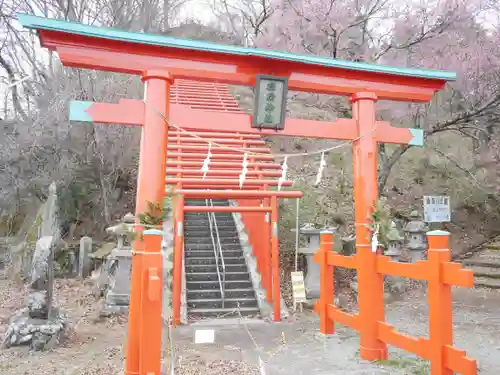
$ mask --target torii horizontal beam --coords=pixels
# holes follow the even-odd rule
[[[203,165],[203,161],[167,160],[167,167],[192,167],[201,168]],[[213,167],[230,170],[236,169],[241,172],[242,165],[234,162],[230,162],[210,161],[210,166]],[[277,163],[254,163],[250,162],[247,167],[250,168],[259,168],[259,170],[268,169],[281,169],[281,165]]]
[[[199,169],[167,168],[167,175],[173,175],[180,174],[184,177],[189,176],[194,176],[199,177],[203,176],[204,172]],[[240,169],[228,170],[221,170],[209,169],[207,173],[207,177],[214,176],[225,178],[229,178],[231,176],[239,176],[241,173],[241,166]],[[246,176],[250,177],[254,176],[273,177],[279,177],[283,174],[279,171],[266,171],[254,170],[250,170],[246,172]]]
[[[187,145],[191,146],[199,144],[206,144],[208,142],[216,143],[224,145],[237,145],[258,146],[262,146],[266,145],[266,142],[262,140],[247,140],[219,138],[198,138],[187,136],[182,137],[172,137],[169,145],[175,145],[179,143],[183,145],[183,146]]]
[[[234,139],[236,138],[242,140],[260,140],[261,136],[257,134],[240,133],[224,132],[200,131],[192,131],[192,133],[200,137],[207,138],[213,137],[214,138],[223,138]],[[171,137],[176,140],[178,136],[190,136],[190,134],[185,131],[180,131],[173,129],[175,128],[170,127],[171,131],[169,131],[169,138]]]
[[[270,198],[274,196],[281,198],[301,198],[304,194],[299,191],[271,191],[249,190],[244,191],[236,190],[198,190],[178,189],[174,192],[187,198],[210,199],[210,198],[217,199],[255,199]]]
[[[175,185],[180,183],[182,186],[198,184],[217,185],[225,185],[234,186],[235,189],[239,187],[239,179],[229,179],[217,178],[219,179],[211,178],[202,179],[196,178],[166,178],[166,184]],[[275,180],[262,180],[258,179],[254,180],[245,179],[243,182],[243,186],[261,186],[265,185],[272,186],[277,186],[279,181]],[[281,183],[281,186],[293,186],[293,181],[289,180],[286,180]]]
[[[254,85],[256,74],[281,75],[289,78],[289,90],[312,92],[334,95],[350,96],[361,91],[373,92],[381,100],[415,101],[426,102],[449,81],[456,79],[456,74],[449,72],[419,69],[399,68],[320,57],[232,46],[117,30],[79,24],[24,14],[19,14],[18,19],[24,27],[37,30],[40,36],[41,45],[53,51],[57,51],[63,64],[67,66],[141,75],[148,69],[157,68],[167,69],[174,78],[214,81],[240,85]]]
[[[234,146],[221,147],[214,145],[211,150],[221,153],[236,154],[234,153],[240,154],[244,152],[250,152],[254,153],[267,154],[271,153],[270,148],[257,148],[259,147],[251,148],[246,148]],[[206,142],[203,146],[199,145],[195,146],[180,144],[179,145],[170,143],[167,147],[167,150],[180,150],[185,153],[196,152],[208,152],[208,146]]]
[[[204,160],[208,154],[198,153],[168,152],[168,158],[175,158],[180,157],[184,160]],[[217,159],[227,161],[231,160],[238,161],[242,161],[244,155],[243,153],[239,154],[224,154],[216,153],[217,149],[212,150],[211,160]],[[271,155],[265,155],[259,154],[261,155],[250,155],[255,160],[274,161],[274,157]]]
[[[272,135],[329,139],[353,141],[357,136],[354,119],[339,119],[333,122],[288,118],[285,123],[285,129],[278,132],[270,130],[260,130],[251,127],[251,118],[249,114],[239,113],[211,112],[190,109],[187,105],[171,104],[169,124],[187,130],[227,132],[243,132],[258,135]],[[118,104],[98,103],[83,101],[70,101],[70,120],[112,124],[118,123],[128,125],[142,126],[144,120],[145,104],[142,100],[122,99]],[[423,146],[423,129],[418,129],[393,127],[390,123],[383,121],[377,121],[374,131],[374,136],[377,142]]]

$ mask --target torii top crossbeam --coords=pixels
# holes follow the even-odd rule
[[[174,78],[180,78],[216,81],[233,84],[253,85],[256,74],[280,75],[289,77],[289,90],[349,96],[360,91],[373,92],[379,99],[426,102],[448,81],[455,80],[455,73],[420,69],[398,68],[319,57],[187,40],[163,36],[129,32],[21,14],[18,19],[24,27],[38,30],[42,46],[57,51],[64,65],[132,74],[143,74],[146,70],[157,68],[168,69]]]

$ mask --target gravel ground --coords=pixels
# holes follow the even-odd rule
[[[192,375],[196,374],[219,375],[225,374],[244,375],[260,375],[258,357],[262,357],[266,375],[301,374],[322,375],[333,374],[378,375],[429,375],[427,363],[396,348],[390,348],[390,360],[383,363],[369,363],[359,359],[359,340],[355,331],[337,325],[336,335],[325,337],[319,334],[317,316],[308,312],[304,313],[278,324],[265,322],[243,324],[216,325],[212,322],[203,324],[215,330],[215,343],[210,345],[193,345],[194,326],[179,327],[174,332],[176,363],[175,375]],[[97,302],[92,295],[92,286],[75,280],[59,280],[56,284],[56,301],[69,316],[73,329],[71,336],[64,346],[50,352],[31,353],[25,348],[17,348],[0,351],[0,375],[48,374],[61,375],[108,375],[123,374],[123,346],[126,333],[126,319],[99,320],[96,314]],[[469,356],[478,360],[481,375],[496,375],[500,366],[500,337],[498,333],[500,326],[500,294],[495,292],[457,289],[455,293],[455,346],[466,350]],[[386,308],[387,321],[402,331],[413,335],[426,336],[428,319],[424,292],[415,290],[403,300],[391,303]],[[25,287],[0,279],[0,334],[5,331],[7,321],[13,311],[23,305],[23,300],[27,293]],[[169,368],[169,356],[165,350],[164,368]]]

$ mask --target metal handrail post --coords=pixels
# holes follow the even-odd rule
[[[213,212],[207,212],[207,215],[209,222],[210,233],[213,247],[215,257],[216,261],[216,267],[219,284],[221,294],[222,302],[222,307],[224,307],[224,291],[222,285],[218,259],[217,248],[215,240],[213,233],[213,227],[212,220],[215,220],[215,217],[213,216]],[[206,199],[206,206],[209,206],[209,199]],[[218,242],[219,244],[219,248],[220,246],[220,242]]]
[[[216,213],[212,212],[214,225],[215,225],[216,235],[219,253],[220,253],[223,271],[222,276],[223,274],[222,289],[222,308],[224,308],[225,304],[225,288],[226,270],[224,258],[221,244],[220,240],[219,231],[215,214]],[[212,208],[213,206],[214,208],[212,199],[210,199],[210,202]]]

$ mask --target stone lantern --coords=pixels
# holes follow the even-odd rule
[[[113,313],[122,313],[128,310],[130,295],[130,283],[132,255],[130,243],[133,230],[133,224],[136,218],[131,214],[127,214],[123,218],[121,223],[112,227],[107,228],[106,232],[117,237],[117,242],[116,246],[108,257],[107,262],[101,274],[102,280],[98,280],[98,285],[106,290],[104,291],[105,297],[105,301],[104,306],[100,314],[104,316]]]
[[[320,234],[323,229],[318,229],[312,224],[306,224],[301,228],[299,229],[299,233],[305,237],[305,247],[298,249],[298,252],[305,255],[306,259],[306,267],[307,265],[306,275],[304,281],[307,299],[312,300],[320,298],[320,264],[313,261],[313,257],[320,247]]]
[[[399,232],[394,221],[391,221],[391,228],[387,236],[388,242],[388,249],[384,253],[384,255],[390,256],[393,261],[398,261],[401,254],[401,247],[405,237],[400,236]]]
[[[427,248],[427,242],[426,233],[428,229],[426,224],[421,218],[417,211],[413,211],[410,215],[410,220],[404,228],[405,236],[406,247],[409,252],[409,261],[413,263],[418,260],[424,259],[424,255]]]

